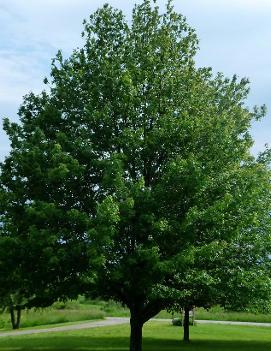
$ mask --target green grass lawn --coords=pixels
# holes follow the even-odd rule
[[[144,336],[143,351],[175,351],[179,350],[200,351],[267,351],[271,349],[271,329],[267,328],[257,327],[210,325],[199,325],[191,328],[191,342],[188,346],[181,341],[182,335],[182,329],[179,327],[174,327],[169,324],[163,323],[154,322],[147,324],[144,328]],[[7,351],[86,351],[127,351],[129,340],[129,325],[121,325],[123,326],[105,327],[86,330],[62,333],[39,334],[33,335],[0,338],[0,350]]]

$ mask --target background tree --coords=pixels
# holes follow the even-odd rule
[[[90,226],[91,218],[77,206],[70,206],[69,201],[76,202],[74,189],[76,177],[80,175],[81,166],[68,155],[61,150],[61,146],[55,142],[46,142],[43,134],[39,128],[29,132],[28,137],[24,138],[25,129],[5,121],[5,127],[12,141],[13,150],[10,155],[1,166],[0,187],[0,303],[9,309],[13,328],[19,328],[22,309],[34,307],[44,307],[50,305],[57,300],[65,300],[69,298],[75,298],[83,290],[87,280],[93,279],[95,267],[101,263],[101,257],[95,245],[95,238],[91,237],[87,231]],[[106,204],[102,204],[99,209],[100,216],[105,216]]]
[[[30,276],[33,281],[40,281],[39,272],[45,272],[37,259],[37,253],[47,252],[43,262],[53,264],[52,274],[43,274],[45,284],[64,283],[65,294],[85,293],[119,301],[131,310],[131,327],[130,350],[141,351],[143,324],[162,309],[189,296],[186,287],[192,269],[200,282],[202,259],[196,259],[198,252],[213,269],[221,269],[221,262],[211,265],[215,248],[219,256],[222,248],[230,247],[242,232],[246,233],[250,244],[252,223],[247,186],[256,195],[259,203],[265,204],[269,187],[269,174],[265,164],[260,164],[249,154],[252,141],[249,131],[251,121],[263,115],[264,109],[249,111],[244,105],[248,90],[248,81],[235,78],[227,79],[221,74],[214,77],[210,68],[196,68],[194,59],[199,44],[194,31],[188,26],[184,17],[175,13],[169,1],[164,15],[146,0],[134,8],[130,26],[121,12],[106,5],[89,17],[82,34],[85,39],[84,47],[76,50],[65,60],[60,51],[53,62],[48,92],[40,95],[28,94],[19,110],[21,124],[4,123],[11,141],[12,152],[3,165],[1,177],[3,190],[13,199],[3,214],[13,229],[6,232],[30,242],[31,237],[41,251],[29,250],[37,262],[37,275]],[[266,219],[266,210],[258,211],[252,232],[259,230],[262,216]],[[260,251],[265,240],[266,233],[263,229],[259,234]],[[261,172],[263,182],[250,182],[249,170],[254,181]],[[206,272],[212,276],[207,264]]]
[[[184,297],[173,303],[173,309],[185,310],[184,327],[184,340],[189,342],[189,312],[194,306],[207,308],[218,303],[227,309],[238,311],[251,310],[263,312],[268,312],[270,308],[270,212],[270,187],[269,183],[270,175],[266,168],[266,164],[260,156],[256,161],[252,160],[243,165],[232,173],[227,168],[224,175],[229,179],[224,183],[228,188],[221,197],[221,184],[212,184],[212,192],[208,192],[208,196],[218,194],[218,198],[212,198],[213,204],[205,207],[205,188],[197,202],[197,212],[193,214],[193,219],[189,224],[189,231],[193,233],[209,233],[209,241],[205,236],[204,241],[196,243],[190,247],[190,258],[186,267],[181,269],[176,265],[176,275],[171,286],[186,292]],[[170,199],[175,191],[171,194],[169,187],[165,187],[167,195],[166,204],[169,208],[166,212],[168,216],[173,214],[178,213],[180,204],[176,198],[171,204]],[[179,187],[185,183],[184,179],[180,179]],[[178,183],[176,181],[174,186],[178,187]]]

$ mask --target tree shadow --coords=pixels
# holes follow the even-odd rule
[[[175,351],[179,350],[196,351],[241,351],[243,350],[248,351],[264,351],[271,350],[271,341],[261,341],[239,340],[193,340],[187,344],[182,341],[174,340],[169,340],[146,338],[144,344],[144,351]]]
[[[21,338],[8,338],[4,341],[2,338],[0,341],[0,350],[17,351],[129,351],[129,337],[117,337],[107,336],[103,337],[71,336],[59,335],[54,335],[47,335],[42,338],[33,337]],[[143,343],[143,351],[175,351],[179,350],[196,351],[253,351],[265,351],[271,349],[271,341],[244,341],[242,340],[238,341],[221,340],[217,341],[205,340],[195,340],[188,344],[183,343],[182,341],[156,338],[145,337]]]

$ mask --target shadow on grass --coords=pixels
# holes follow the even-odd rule
[[[126,337],[99,337],[59,336],[47,336],[43,338],[36,338],[32,337],[16,339],[18,338],[8,338],[0,340],[0,350],[5,351],[128,351],[129,339]],[[145,337],[143,344],[143,351],[179,351],[183,350],[196,351],[265,351],[271,349],[271,341],[235,341],[221,340],[217,341],[199,340],[194,340],[189,344],[185,344],[181,341],[175,340],[168,340],[156,338],[151,338]]]

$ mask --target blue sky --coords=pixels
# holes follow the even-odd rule
[[[248,101],[248,106],[266,104],[269,112],[264,121],[253,125],[252,131],[255,141],[253,153],[263,150],[265,143],[271,143],[271,4],[271,0],[174,0],[175,9],[185,15],[190,25],[196,29],[200,40],[200,50],[197,56],[197,65],[202,66],[211,66],[215,71],[220,71],[230,76],[236,73],[239,77],[248,77],[251,82],[251,91]],[[106,1],[99,0],[0,0],[0,118],[8,117],[12,120],[17,120],[17,111],[23,96],[30,91],[39,92],[43,89],[43,78],[49,75],[51,60],[59,48],[68,56],[72,49],[81,45],[82,20]],[[141,1],[129,0],[107,0],[110,4],[121,9],[129,16],[134,3]],[[8,154],[9,146],[8,140],[0,126],[0,162]],[[162,9],[167,1],[157,0]]]

